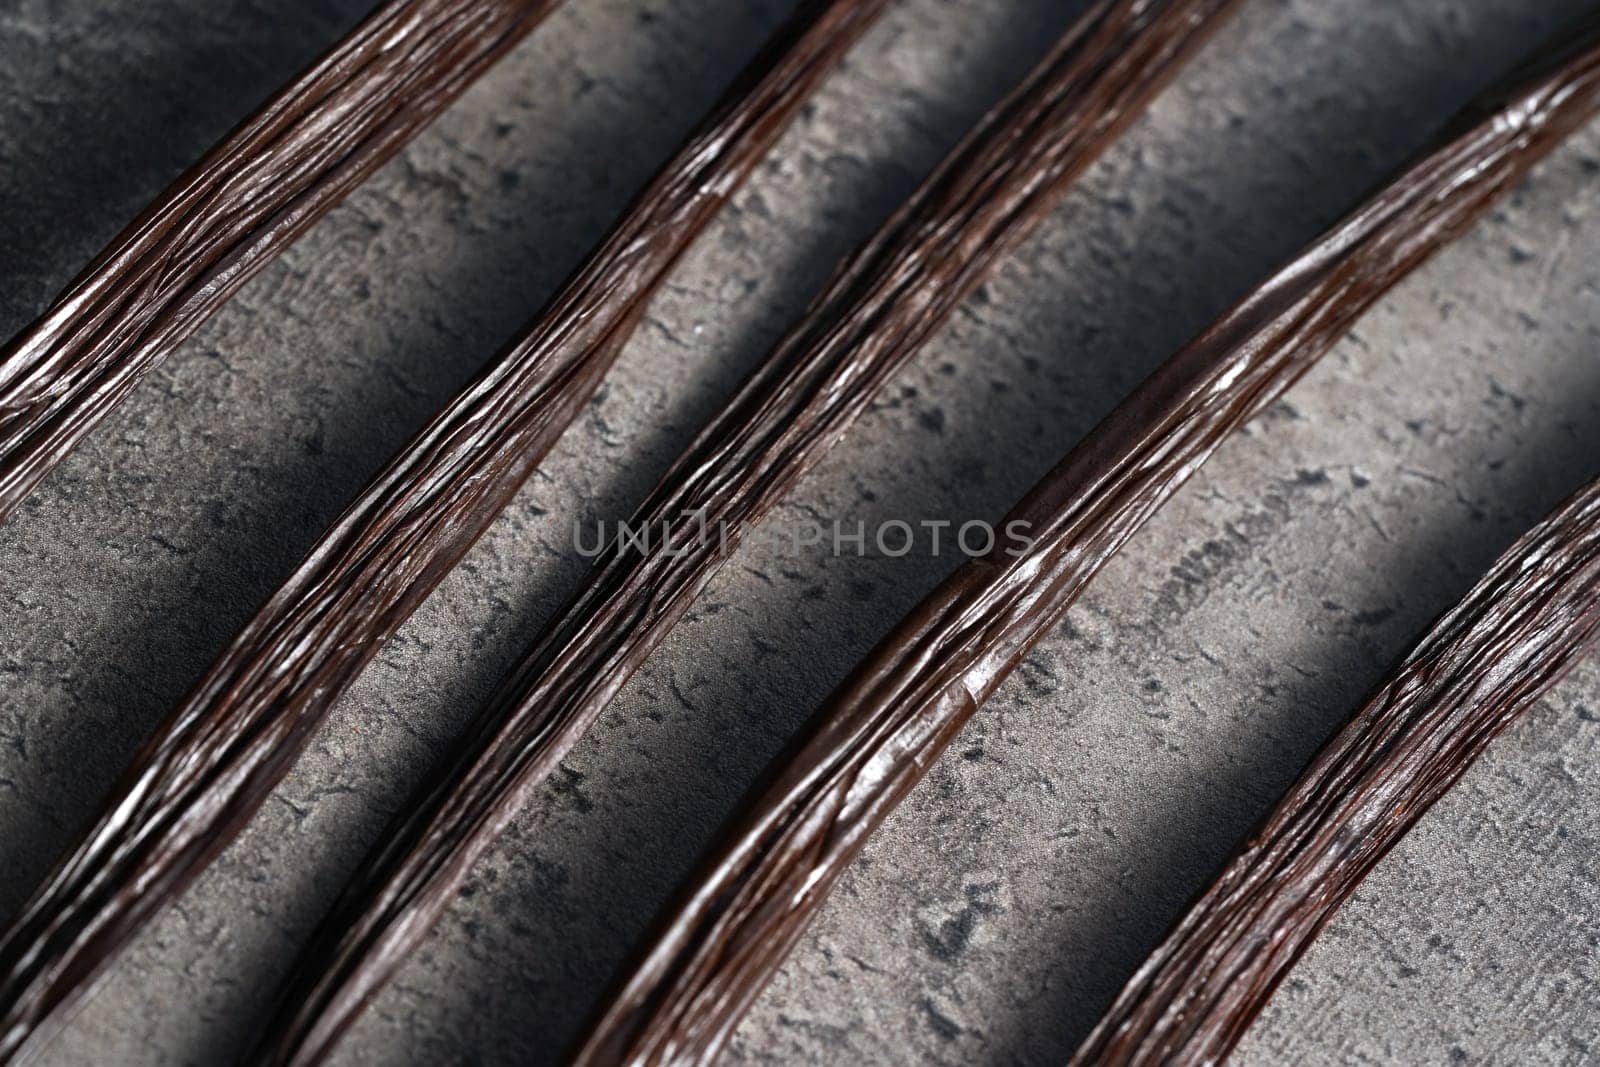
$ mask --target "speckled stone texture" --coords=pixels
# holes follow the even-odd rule
[[[1600,128],[1557,153],[1492,219],[1397,290],[1299,388],[1222,452],[1102,576],[878,835],[735,1039],[730,1063],[1059,1063],[1147,950],[1385,667],[1531,522],[1600,467]],[[0,912],[19,907],[141,741],[364,480],[550,293],[788,8],[783,0],[570,0],[565,9],[179,350],[0,533]],[[622,517],[827,274],[1084,5],[1053,0],[904,0],[860,48],[679,270],[592,407],[497,525],[369,669],[249,830],[137,946],[44,1058],[48,1063],[215,1064],[239,1055],[265,1016],[268,993],[358,857],[540,622],[582,579],[572,523]],[[1254,0],[1009,265],[969,303],[777,517],[777,521],[995,518],[1146,372],[1397,163],[1464,100],[1586,2],[1570,0]],[[553,1063],[661,903],[772,755],[854,661],[957,560],[859,558],[748,544],[483,865],[461,902],[340,1047],[340,1064]],[[1582,1063],[1600,1055],[1600,663],[1590,664],[1528,716],[1404,842],[1335,921],[1240,1049],[1237,1063]],[[364,12],[364,0],[13,0],[0,11],[0,334],[21,327],[168,179]]]

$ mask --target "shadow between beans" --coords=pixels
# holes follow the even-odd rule
[[[1072,921],[1070,945],[1062,945],[1058,974],[1069,975],[1070,995],[1053,999],[1044,1013],[995,1022],[997,1062],[1064,1061],[1084,1039],[1130,975],[1213,878],[1241,840],[1265,817],[1306,764],[1442,612],[1450,608],[1513,541],[1569,494],[1600,473],[1600,427],[1587,423],[1551,423],[1513,454],[1495,485],[1512,487],[1495,495],[1495,520],[1469,516],[1431,528],[1407,552],[1408,558],[1450,561],[1444,568],[1403,567],[1373,580],[1393,612],[1380,626],[1363,629],[1359,636],[1308,632],[1286,659],[1296,669],[1238,711],[1264,728],[1245,732],[1246,741],[1230,750],[1227,768],[1212,768],[1192,785],[1205,793],[1165,807],[1158,818],[1119,832],[1134,871]],[[1600,397],[1599,371],[1575,388],[1591,411]]]
[[[0,107],[4,108],[0,174],[0,336],[9,337],[30,322],[88,261],[161,190],[222,136],[333,43],[372,6],[373,0],[295,1],[265,6],[240,0],[208,5],[179,0],[41,3],[25,0],[0,16]]]

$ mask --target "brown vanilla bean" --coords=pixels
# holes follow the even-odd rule
[[[270,1027],[261,1058],[272,1063],[311,1062],[338,1035],[452,900],[473,863],[670,629],[737,541],[739,528],[759,520],[861,413],[878,387],[901,366],[997,261],[1018,243],[1060,198],[1073,179],[1130,123],[1239,0],[1120,0],[1097,5],[1013,94],[989,114],[888,224],[840,267],[833,281],[726,408],[675,464],[630,524],[654,530],[676,527],[675,537],[638,551],[613,543],[606,559],[498,690],[450,767],[412,803],[357,873],[288,981],[286,1006]]]
[[[800,741],[700,868],[604,1006],[576,1056],[578,1064],[702,1062],[715,1054],[869,836],[1039,637],[1054,625],[1101,566],[1233,431],[1271,402],[1322,356],[1367,307],[1404,275],[1465,229],[1549,150],[1600,108],[1600,20],[1591,20],[1575,45],[1548,53],[1475,108],[1433,149],[1161,367],[1008,515],[1035,540],[1028,552],[1000,551],[962,566],[887,637],[826,702]]]
[[[559,0],[392,0],[381,5],[325,55],[239,126],[164,192],[90,264],[41,317],[0,350],[0,523],[5,519],[53,468],[185,338],[288,245],[419,132],[481,74],[558,6]]]
[[[1446,614],[1315,759],[1163,943],[1140,968],[1072,1060],[1074,1066],[1218,1064],[1233,1049],[1294,964],[1375,865],[1461,777],[1490,743],[1558,682],[1600,640],[1600,487],[1591,483],[1508,551],[1456,608]]]
[[[99,818],[15,919],[0,942],[0,1059],[37,1047],[141,927],[176,897],[243,825],[290,766],[344,688],[479,536],[586,402],[641,315],[647,300],[691,241],[765,154],[823,77],[884,8],[886,0],[805,0],[706,120],[542,314],[401,452],[325,535],[137,756]]]

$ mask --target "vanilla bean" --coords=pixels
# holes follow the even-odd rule
[[[887,0],[805,0],[683,148],[657,176],[603,243],[527,330],[406,446],[325,535],[137,756],[99,818],[15,919],[0,942],[0,1058],[38,1046],[140,928],[173,899],[242,827],[290,766],[344,688],[484,530],[591,396],[671,265],[765,154],[827,72],[882,11]]]
[[[413,137],[559,4],[560,0],[392,0],[380,6],[324,56],[241,124],[168,188],[95,259],[36,321],[0,349],[0,523],[5,520],[40,481],[180,343],[252,277]]]
[[[960,568],[903,621],[827,700],[799,742],[693,877],[605,1005],[577,1054],[579,1064],[700,1062],[715,1054],[869,836],[1036,641],[1056,623],[1094,574],[1238,427],[1274,400],[1329,349],[1362,312],[1404,275],[1465,229],[1551,149],[1600,107],[1600,20],[1590,21],[1579,43],[1545,54],[1469,112],[1434,148],[1162,366],[1025,497],[1006,522],[1025,523],[1033,548],[997,550]]]
[[[1600,640],[1600,480],[1586,487],[1510,549],[1456,607],[1448,612],[1320,753],[1127,985],[1071,1062],[1075,1064],[1207,1064],[1220,1062],[1237,1044],[1290,969],[1375,865],[1464,774],[1492,741],[1538,701]]]
[[[472,865],[703,589],[744,528],[760,519],[863,411],[873,395],[985,276],[1061,198],[1070,184],[1130,123],[1240,0],[1119,0],[1096,5],[1019,87],[985,118],[884,228],[841,265],[828,287],[720,414],[674,465],[629,525],[676,532],[638,551],[619,542],[501,685],[449,767],[412,801],[353,878],[286,984],[286,1005],[270,1027],[261,1058],[274,1063],[309,1062],[322,1052],[417,943],[455,895]]]

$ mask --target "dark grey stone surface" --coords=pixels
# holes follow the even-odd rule
[[[1049,1063],[1062,1061],[1180,908],[1394,657],[1523,529],[1600,467],[1600,130],[1555,155],[1491,220],[1396,291],[1283,403],[1228,447],[1102,576],[877,837],[737,1037],[730,1062]],[[0,533],[0,913],[19,906],[144,737],[370,473],[539,305],[787,8],[781,0],[576,0],[187,343]],[[682,266],[594,405],[487,537],[372,665],[251,828],[134,950],[45,1058],[48,1063],[226,1063],[261,1023],[267,993],[351,866],[536,626],[581,579],[572,522],[622,516],[826,275],[1082,5],[1049,0],[905,0],[866,42]],[[1425,139],[1433,126],[1581,4],[1578,0],[1256,0],[905,374],[778,518],[994,518],[1150,368]],[[760,769],[831,685],[955,560],[823,558],[752,546],[739,555],[484,864],[465,897],[340,1048],[339,1063],[552,1062],[630,945]],[[1589,665],[1511,732],[1377,871],[1304,962],[1240,1051],[1238,1063],[1580,1063],[1600,1050],[1600,671]],[[18,329],[165,181],[360,14],[365,0],[13,0],[0,11],[0,333]]]

